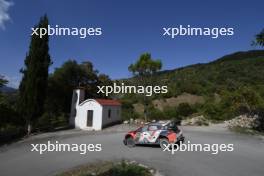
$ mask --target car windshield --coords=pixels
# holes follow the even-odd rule
[[[165,126],[166,129],[168,129],[172,130],[176,132],[178,131],[178,127],[176,122],[172,122]]]
[[[161,126],[159,125],[150,125],[148,129],[150,131],[160,130],[161,128]]]
[[[142,127],[141,127],[137,129],[136,132],[141,132],[142,131]]]

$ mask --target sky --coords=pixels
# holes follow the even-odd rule
[[[147,52],[151,53],[153,58],[162,60],[164,70],[173,69],[192,64],[209,62],[227,54],[239,51],[243,51],[260,48],[251,45],[254,36],[264,28],[263,12],[264,0],[237,1],[227,0],[216,1],[208,0],[201,1],[193,0],[185,1],[165,0],[161,1],[145,0],[71,0],[47,0],[43,1],[37,0],[0,0],[0,75],[4,75],[9,81],[9,86],[14,87],[18,87],[21,76],[19,70],[23,67],[25,58],[30,42],[31,28],[38,23],[41,16],[47,13],[51,26],[58,25],[62,27],[101,27],[103,32],[101,36],[88,37],[84,39],[74,36],[50,36],[50,53],[53,63],[49,71],[51,73],[69,59],[75,59],[80,63],[84,61],[91,61],[96,69],[101,73],[105,73],[113,79],[130,77],[131,74],[126,67],[137,60],[141,54]],[[234,35],[230,36],[223,36],[216,39],[209,37],[185,36],[177,37],[173,39],[163,36],[163,27],[177,27],[180,25],[190,25],[196,27],[229,27],[234,28]]]

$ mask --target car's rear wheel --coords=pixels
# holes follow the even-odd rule
[[[133,138],[132,137],[128,137],[126,140],[126,145],[131,148],[134,147],[135,147],[135,142]]]
[[[168,146],[166,145],[169,145],[169,143],[168,139],[164,138],[162,138],[159,140],[160,146],[163,150],[164,149]]]

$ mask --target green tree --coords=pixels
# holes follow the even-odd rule
[[[226,97],[225,101],[231,103],[231,106],[227,106],[230,108],[238,115],[246,113],[252,113],[256,109],[261,106],[263,105],[263,100],[255,90],[249,87],[242,87],[238,89],[238,90],[231,94],[231,93]]]
[[[0,88],[1,88],[6,84],[9,82],[5,79],[4,80],[4,76],[0,75]],[[4,95],[3,97],[2,93],[0,89],[0,104],[3,104],[4,100]]]
[[[98,90],[96,85],[107,85],[111,82],[110,78],[106,75],[102,74],[98,75],[98,71],[94,69],[93,64],[89,61],[79,64],[74,60],[68,60],[60,67],[55,69],[54,73],[50,75],[48,83],[48,95],[46,103],[46,111],[59,115],[61,113],[69,114],[71,105],[72,95],[73,90],[78,87],[83,87],[86,91],[86,98],[97,98],[105,96],[96,94]]]
[[[108,86],[112,85],[112,81],[108,75],[104,74],[99,74],[98,77],[98,81],[97,86]],[[101,98],[109,98],[104,94],[100,93],[99,96]],[[114,94],[110,95],[112,97],[115,95],[112,95]],[[98,97],[98,94],[97,95]]]
[[[49,53],[49,48],[48,44],[49,40],[49,37],[46,33],[41,39],[39,35],[33,34],[31,37],[31,41],[28,54],[27,55],[24,62],[25,66],[21,71],[23,75],[22,80],[19,87],[19,111],[24,119],[26,120],[28,134],[32,133],[31,132],[33,123],[42,115],[44,107],[44,101],[45,103],[47,85],[48,73],[49,66],[51,65],[51,61]],[[41,17],[39,23],[34,28],[48,28],[48,19],[46,15]]]
[[[8,81],[4,79],[4,76],[0,75],[0,88],[2,88],[6,83],[7,85]],[[0,100],[2,103],[2,99],[3,97],[0,90]]]
[[[8,83],[8,82],[5,78],[4,80],[4,76],[0,75],[0,88],[4,86],[4,85]]]
[[[145,53],[140,56],[140,57],[135,63],[130,65],[128,68],[128,70],[134,74],[136,76],[145,76],[150,75],[157,72],[158,71],[162,68],[162,64],[161,60],[153,60],[150,53]]]
[[[154,74],[162,68],[162,64],[161,60],[157,59],[157,60],[152,59],[151,54],[149,53],[143,53],[135,63],[130,65],[128,68],[129,71],[132,72],[135,77],[137,83],[142,86],[154,85],[155,83],[153,77]],[[146,122],[147,120],[147,116],[148,112],[147,112],[149,101],[145,94],[143,98],[144,110],[144,116]]]
[[[122,119],[124,120],[135,119],[139,117],[139,114],[136,112],[135,112],[133,104],[130,100],[123,99],[121,105],[122,103]]]
[[[258,45],[264,47],[264,28],[260,33],[255,36],[255,40],[253,41],[253,45]]]

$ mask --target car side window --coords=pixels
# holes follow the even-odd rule
[[[144,128],[143,126],[141,132],[146,132],[148,130],[148,126],[144,126]]]
[[[148,130],[150,131],[154,131],[158,130],[158,126],[154,125],[150,126],[149,126]]]
[[[137,129],[136,132],[141,132],[142,131],[142,127],[141,127]]]

